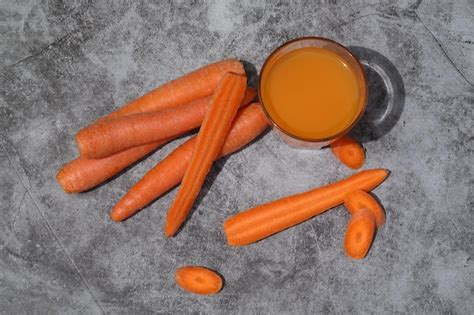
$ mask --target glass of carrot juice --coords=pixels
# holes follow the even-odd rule
[[[274,50],[266,60],[260,72],[259,87],[259,97],[268,118],[286,143],[294,146],[312,148],[320,148],[329,144],[349,132],[362,116],[366,107],[368,96],[367,78],[361,63],[349,50],[340,44],[329,39],[318,37],[302,37],[287,42]]]

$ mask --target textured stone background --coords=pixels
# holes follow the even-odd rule
[[[0,181],[1,206],[0,235],[0,310],[8,313],[31,312],[167,312],[252,313],[377,312],[474,313],[473,210],[474,6],[472,1],[303,1],[286,2],[238,1],[193,2],[57,1],[6,1],[0,3],[0,116],[1,120]],[[272,131],[244,150],[216,164],[191,220],[177,237],[165,240],[162,231],[164,212],[176,192],[170,193],[123,224],[111,223],[107,211],[129,187],[179,143],[170,144],[109,183],[87,193],[72,196],[64,194],[53,178],[61,165],[77,155],[72,136],[80,127],[156,86],[211,61],[231,57],[247,60],[258,69],[270,51],[285,40],[304,35],[327,36],[347,45],[367,61],[371,85],[371,102],[365,125],[355,131],[367,148],[367,168],[385,167],[393,171],[389,179],[375,192],[386,208],[387,224],[378,234],[367,259],[355,262],[344,257],[342,242],[348,215],[342,206],[259,243],[239,249],[227,247],[220,224],[228,216],[253,205],[334,181],[352,173],[333,159],[328,151],[305,151],[287,148]],[[199,264],[215,268],[225,276],[226,288],[216,297],[191,296],[177,288],[173,280],[174,269],[185,264]],[[392,85],[394,104],[387,103],[390,91],[384,87],[381,72]]]

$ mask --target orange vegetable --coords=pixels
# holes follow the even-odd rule
[[[300,223],[324,212],[331,208],[343,203],[345,194],[350,191],[357,189],[370,190],[374,188],[384,181],[388,174],[388,171],[384,169],[374,169],[362,171],[340,181],[302,193],[287,197],[265,204],[249,209],[231,217],[224,222],[224,229],[227,239],[229,245],[238,246],[250,244],[272,235]]]
[[[360,144],[348,136],[345,136],[330,144],[330,146],[333,153],[341,162],[350,168],[355,169],[361,168],[365,161],[365,154],[363,149]]]
[[[376,229],[375,216],[368,208],[363,208],[358,210],[355,214],[353,214],[348,224],[344,241],[344,248],[347,255],[352,258],[359,259],[365,257],[372,243]]]
[[[113,221],[121,221],[131,216],[157,198],[178,184],[182,179],[192,156],[196,142],[196,137],[193,137],[178,147],[146,174],[140,181],[136,183],[118,203],[113,208],[110,215]],[[268,125],[266,118],[259,104],[255,103],[239,110],[234,120],[230,131],[217,157],[218,158],[232,153],[240,149],[254,139],[266,129]]]
[[[370,194],[360,189],[349,192],[344,199],[344,204],[348,211],[352,214],[354,214],[363,208],[369,209],[373,214],[375,218],[377,226],[378,227],[382,226],[385,222],[385,214],[383,209],[379,202]]]
[[[245,75],[245,71],[242,64],[237,60],[230,59],[216,62],[205,66],[174,80],[164,84],[135,100],[100,119],[108,119],[120,116],[138,113],[157,111],[186,104],[198,99],[212,95],[213,92],[225,73],[230,72]]]
[[[144,112],[156,111],[181,105],[191,102],[200,98],[210,96],[225,73],[230,72],[245,74],[243,66],[239,61],[230,59],[217,62],[203,67],[175,80],[165,84],[100,119],[96,123],[121,116]],[[97,160],[78,158],[66,164],[57,174],[57,180],[66,192],[80,192],[92,188],[108,179],[160,146],[167,141],[158,141],[158,142],[131,149],[103,159]]]
[[[194,151],[183,178],[181,186],[173,203],[167,214],[165,229],[165,233],[168,237],[174,235],[186,218],[195,200],[198,195],[206,177],[227,136],[236,113],[245,93],[246,77],[244,76],[231,73],[226,73],[222,79],[213,95],[210,106],[199,132],[196,138],[196,142]]]
[[[183,289],[189,292],[197,294],[206,295],[210,295],[218,293],[222,289],[223,281],[220,275],[216,272],[204,267],[194,266],[186,266],[180,268],[176,270],[175,278],[178,285]]]
[[[88,159],[80,157],[65,164],[57,174],[56,179],[66,193],[79,193],[90,189],[96,186],[117,174],[131,164],[142,158],[168,141],[168,139],[153,143],[132,148],[114,155],[101,159]]]
[[[132,147],[149,143],[181,134],[196,128],[200,126],[208,109],[211,97],[202,98],[188,104],[167,109],[156,112],[134,114],[106,120],[99,123],[93,124],[79,131],[76,137],[76,141],[82,157],[89,158],[102,158],[127,149]],[[246,93],[242,105],[250,103],[255,98],[255,89],[249,88]]]

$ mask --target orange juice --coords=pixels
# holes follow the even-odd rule
[[[364,105],[361,101],[365,90],[361,88],[360,75],[338,54],[328,49],[316,47],[303,47],[288,52],[269,62],[262,70],[260,88],[260,94],[267,113],[276,125],[281,129],[290,134],[303,139],[318,140],[328,139],[340,133],[351,126],[360,114]]]

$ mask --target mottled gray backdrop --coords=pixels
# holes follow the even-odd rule
[[[0,175],[0,310],[6,313],[43,312],[123,313],[140,312],[271,313],[364,312],[474,313],[473,210],[474,5],[471,0],[449,1],[303,1],[285,2],[237,1],[233,2],[167,1],[5,1],[0,3],[0,120],[1,126]],[[225,217],[257,204],[337,180],[353,173],[335,160],[328,151],[304,151],[288,148],[271,131],[243,151],[216,163],[191,219],[176,238],[165,239],[162,229],[165,212],[176,191],[171,192],[123,224],[112,223],[107,216],[111,207],[143,173],[178,145],[178,141],[168,145],[106,185],[79,195],[65,195],[53,178],[62,164],[78,155],[73,140],[74,133],[89,122],[166,81],[215,60],[232,57],[247,61],[249,70],[259,69],[269,52],[284,41],[303,35],[327,36],[349,46],[365,60],[371,83],[371,98],[365,124],[355,131],[368,151],[365,168],[384,167],[393,171],[389,179],[375,192],[387,210],[387,225],[379,230],[369,256],[360,262],[347,259],[341,246],[349,214],[341,207],[244,249],[227,247],[221,226]],[[174,284],[174,269],[185,264],[205,265],[221,272],[227,281],[224,289],[218,296],[202,297],[183,292]]]

